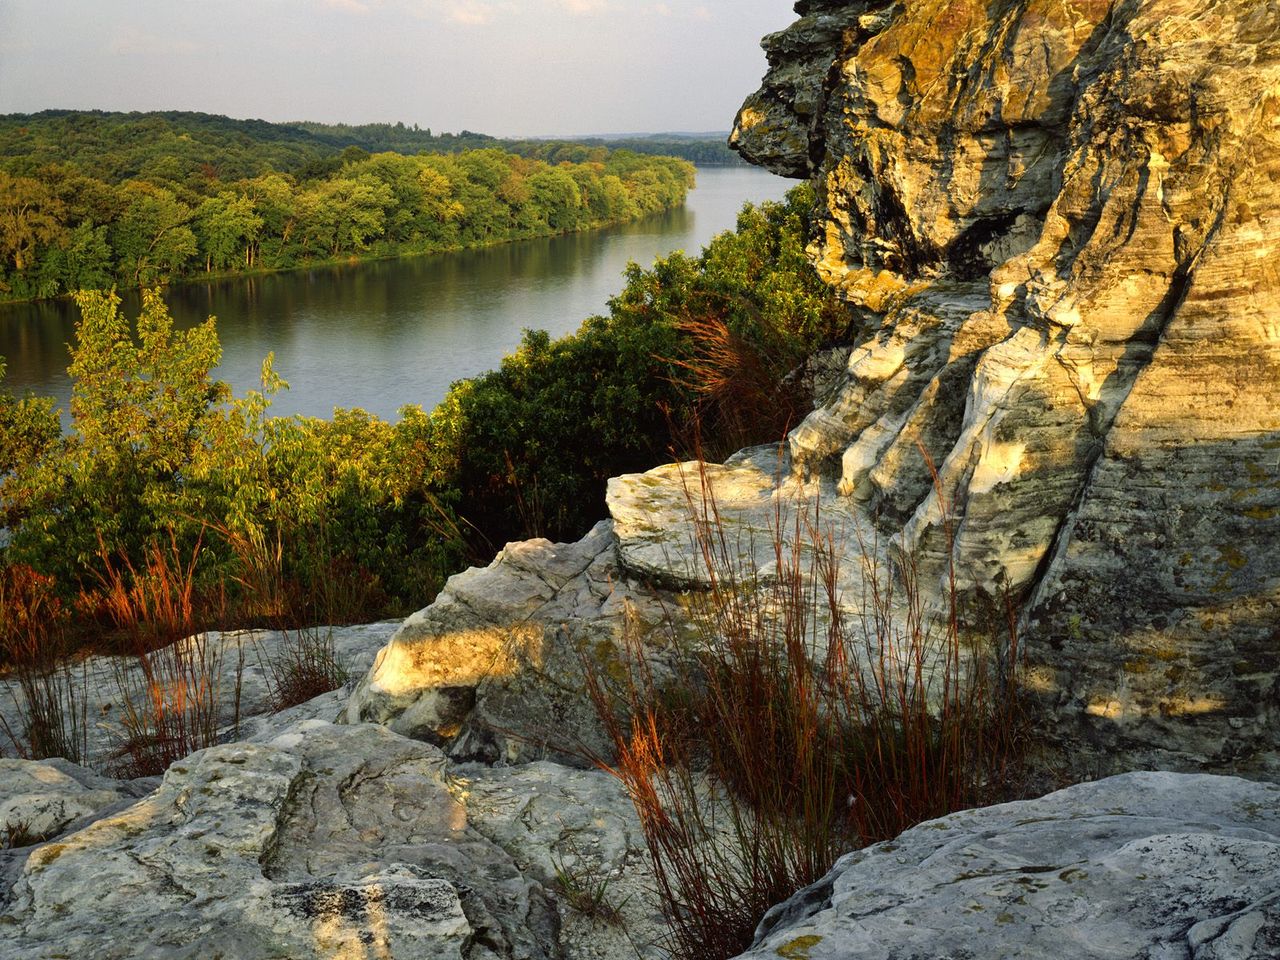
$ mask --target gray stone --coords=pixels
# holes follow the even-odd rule
[[[189,651],[197,662],[206,664],[224,723],[221,741],[267,737],[299,720],[314,717],[332,721],[340,713],[357,681],[368,671],[378,651],[394,633],[399,621],[319,629],[326,633],[331,630],[335,657],[349,670],[349,688],[274,715],[271,708],[271,662],[280,658],[289,638],[278,631],[209,632],[199,643],[191,639],[180,642],[179,648]],[[100,769],[111,767],[111,759],[126,738],[122,707],[124,690],[133,691],[136,696],[147,687],[137,658],[94,656],[66,668],[72,701],[85,717],[85,763]],[[17,680],[0,677],[0,731],[10,730],[21,737],[23,696]],[[238,690],[240,723],[234,724]]]
[[[742,957],[757,959],[787,957],[820,960],[904,960],[929,957],[1035,960],[1184,957],[1193,960],[1262,960],[1280,955],[1280,786],[1215,776],[1141,772],[1076,786],[1039,799],[960,813],[920,825],[893,840],[847,855],[822,882],[769,912],[757,932],[757,944]]]
[[[1136,767],[1214,768],[1280,777],[1280,481],[1280,189],[1280,44],[1277,0],[1190,0],[849,3],[799,3],[796,25],[764,41],[771,69],[740,114],[732,142],[746,158],[786,175],[813,177],[819,197],[810,257],[872,332],[851,353],[842,382],[789,438],[796,469],[826,477],[886,536],[899,534],[938,594],[953,562],[960,588],[981,608],[1011,597],[1023,606],[1024,646],[1047,735],[1078,774]]]
[[[637,887],[644,875],[641,837],[629,802],[616,781],[603,772],[573,770],[542,762],[511,771],[473,766],[455,771],[440,749],[373,726],[340,726],[306,720],[265,744],[238,743],[210,748],[171,766],[157,790],[133,804],[59,840],[22,851],[21,876],[0,894],[0,957],[91,956],[98,958],[226,956],[244,960],[367,955],[383,957],[533,960],[631,956],[630,930],[653,939],[655,906]],[[617,919],[628,927],[594,930],[600,919],[578,915],[565,900],[558,872],[579,876],[617,877]]]
[[[637,631],[659,646],[667,641],[668,607],[660,593],[626,577],[615,562],[616,539],[610,522],[601,523],[577,544],[552,544],[544,540],[509,544],[487,568],[474,568],[451,578],[433,605],[406,619],[352,695],[345,716],[346,722],[379,722],[406,736],[442,745],[454,758],[517,762],[553,757],[563,762],[585,764],[587,755],[602,755],[607,750],[594,710],[584,692],[583,657],[616,671],[625,650],[627,630]]]

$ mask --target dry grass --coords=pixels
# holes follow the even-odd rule
[[[126,655],[112,660],[113,679],[119,695],[123,733],[107,767],[115,776],[136,777],[161,774],[172,763],[218,742],[221,729],[238,725],[243,654],[237,647],[234,668],[227,664],[226,643],[211,631],[226,624],[225,593],[207,594],[198,588],[198,572],[204,544],[203,529],[188,552],[183,550],[175,533],[146,545],[141,569],[125,557],[114,558],[103,546],[100,550],[99,590],[81,596],[80,607],[107,621],[113,629],[117,645]]]
[[[700,496],[691,497],[710,584],[694,617],[699,635],[670,678],[656,680],[637,642],[632,641],[629,674],[621,685],[589,668],[588,688],[617,756],[608,766],[629,791],[643,826],[677,957],[700,960],[733,957],[749,946],[755,926],[768,908],[823,876],[842,853],[954,810],[1000,799],[1020,752],[1017,635],[974,640],[963,635],[957,612],[953,575],[941,615],[926,612],[915,564],[903,557],[894,571],[871,564],[864,574],[859,615],[849,614],[841,594],[841,542],[815,509],[799,504],[789,517],[778,511],[772,537],[777,575],[764,580],[742,566],[704,478]]]
[[[85,706],[76,683],[76,668],[69,656],[70,644],[67,629],[68,614],[55,593],[53,580],[21,565],[0,566],[0,663],[7,663],[16,686],[15,703],[21,720],[20,729],[14,731],[0,716],[0,726],[17,754],[32,761],[58,756],[82,764],[87,752]],[[80,666],[82,684],[85,666]]]
[[[388,597],[377,577],[349,558],[333,550],[323,520],[305,527],[278,524],[269,532],[259,527],[240,532],[223,526],[213,528],[217,536],[231,548],[238,571],[233,579],[239,593],[237,619],[242,624],[283,630],[315,626],[369,622],[378,618],[387,605]]]
[[[676,327],[689,338],[694,348],[692,359],[672,361],[682,370],[681,381],[700,398],[690,443],[698,448],[704,436],[714,439],[711,456],[725,455],[768,438],[782,436],[811,408],[812,391],[803,377],[792,375],[803,365],[807,352],[779,332],[761,329],[762,343],[734,333],[725,316],[710,311],[696,315],[686,315],[677,321]]]
[[[281,645],[275,656],[263,658],[268,677],[272,710],[277,712],[308,701],[343,686],[349,677],[349,670],[335,652],[332,628],[306,627],[282,632]]]
[[[134,665],[126,660],[114,660],[114,677],[121,700],[122,741],[117,747],[109,769],[114,775],[126,778],[159,775],[173,763],[196,751],[218,743],[221,729],[238,726],[244,658],[242,650],[237,646],[235,666],[228,671],[227,646],[219,635],[202,632],[152,651],[138,651]]]
[[[330,553],[323,537],[309,551],[314,563],[322,567],[308,587],[287,573],[286,557],[297,552],[278,528],[271,538],[259,530],[248,533],[235,533],[224,528],[219,533],[233,548],[241,573],[237,581],[242,593],[242,617],[281,632],[281,643],[274,655],[260,657],[268,679],[272,709],[277,712],[342,687],[349,675],[345,664],[336,656],[330,624],[347,622],[369,612],[378,602],[376,584]]]
[[[203,546],[203,530],[188,553],[181,548],[176,532],[170,531],[166,541],[154,540],[144,547],[142,567],[138,568],[127,555],[113,556],[103,542],[99,541],[99,569],[94,572],[99,584],[96,590],[82,592],[77,605],[86,617],[110,626],[115,636],[114,646],[123,652],[139,654],[162,648],[191,635],[210,622],[221,622],[226,613],[221,595],[209,598],[197,589],[197,571]]]

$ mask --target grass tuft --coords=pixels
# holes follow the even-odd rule
[[[586,661],[589,693],[611,742],[615,759],[604,764],[625,786],[640,817],[677,958],[713,960],[735,956],[748,947],[764,911],[824,875],[842,854],[948,812],[1005,798],[1019,763],[1021,719],[1016,632],[1000,637],[968,637],[958,617],[954,571],[948,576],[941,610],[927,609],[914,559],[900,555],[892,567],[874,560],[877,544],[860,544],[865,557],[845,558],[840,539],[811,504],[776,510],[772,532],[774,573],[766,578],[745,567],[717,508],[704,471],[700,491],[688,497],[710,588],[694,601],[695,640],[680,649],[674,672],[657,679],[636,639],[630,637],[627,674],[620,683]],[[853,613],[846,602],[843,563],[858,561],[862,593]]]
[[[67,630],[68,614],[56,593],[54,580],[23,565],[0,565],[0,663],[8,663],[17,688],[11,687],[21,726],[16,731],[0,716],[0,726],[17,754],[32,761],[61,756],[75,763],[83,763],[87,753],[87,727],[84,698],[78,694],[75,666],[70,657],[71,644]],[[85,680],[82,661],[81,682]]]

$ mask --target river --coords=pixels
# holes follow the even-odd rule
[[[556,336],[574,331],[587,316],[606,311],[608,298],[622,290],[622,272],[630,260],[645,265],[678,248],[694,254],[715,234],[733,226],[743,202],[779,199],[793,183],[753,168],[702,168],[685,207],[621,227],[448,254],[309,269],[169,287],[163,293],[178,326],[189,326],[215,314],[224,355],[216,376],[229,382],[238,395],[256,386],[263,357],[274,350],[277,370],[292,386],[274,400],[273,413],[329,417],[334,407],[359,407],[390,420],[405,403],[430,408],[440,401],[453,381],[492,369],[519,344],[523,328],[544,329]],[[77,311],[71,302],[0,305],[0,352],[9,366],[2,386],[19,395],[28,390],[55,398],[65,411],[72,387],[65,370]],[[134,290],[124,296],[126,312],[136,314],[139,297]]]

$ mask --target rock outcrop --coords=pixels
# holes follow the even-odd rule
[[[1054,736],[1088,773],[1135,766],[1226,769],[1280,776],[1280,40],[1280,4],[1273,0],[917,0],[913,3],[807,0],[794,27],[765,39],[770,72],[739,114],[732,142],[745,157],[786,176],[813,178],[820,193],[811,257],[872,331],[850,356],[843,382],[789,438],[795,468],[830,478],[840,494],[939,576],[953,559],[964,591],[1021,604],[1033,685]]]
[[[1124,775],[1064,790],[1039,799],[960,813],[922,824],[897,838],[843,857],[826,878],[770,911],[757,932],[757,943],[743,958],[803,958],[807,960],[899,960],[918,957],[983,958],[987,960],[1048,960],[1117,957],[1185,957],[1194,960],[1252,960],[1280,955],[1280,787],[1225,777],[1149,773]]]
[[[509,544],[487,568],[474,568],[451,578],[434,603],[405,620],[352,695],[343,717],[348,723],[376,722],[407,736],[440,745],[454,758],[490,762],[523,762],[551,757],[575,765],[591,765],[588,757],[608,755],[583,676],[584,656],[613,673],[621,667],[629,630],[659,647],[669,641],[669,598],[618,569],[613,525],[606,520],[577,544],[553,544],[543,539]]]
[[[630,956],[658,935],[660,916],[643,884],[642,841],[629,800],[609,775],[535,762],[517,769],[453,766],[438,748],[368,725],[344,728],[311,719],[257,744],[244,742],[209,748],[171,766],[157,790],[121,809],[111,801],[125,787],[74,794],[85,810],[105,803],[108,814],[53,841],[7,852],[12,862],[0,894],[0,958],[73,956],[103,958],[225,956],[243,960],[322,957],[451,958],[458,960],[568,960]],[[49,797],[62,788],[57,764],[21,764],[24,782],[46,784]]]

